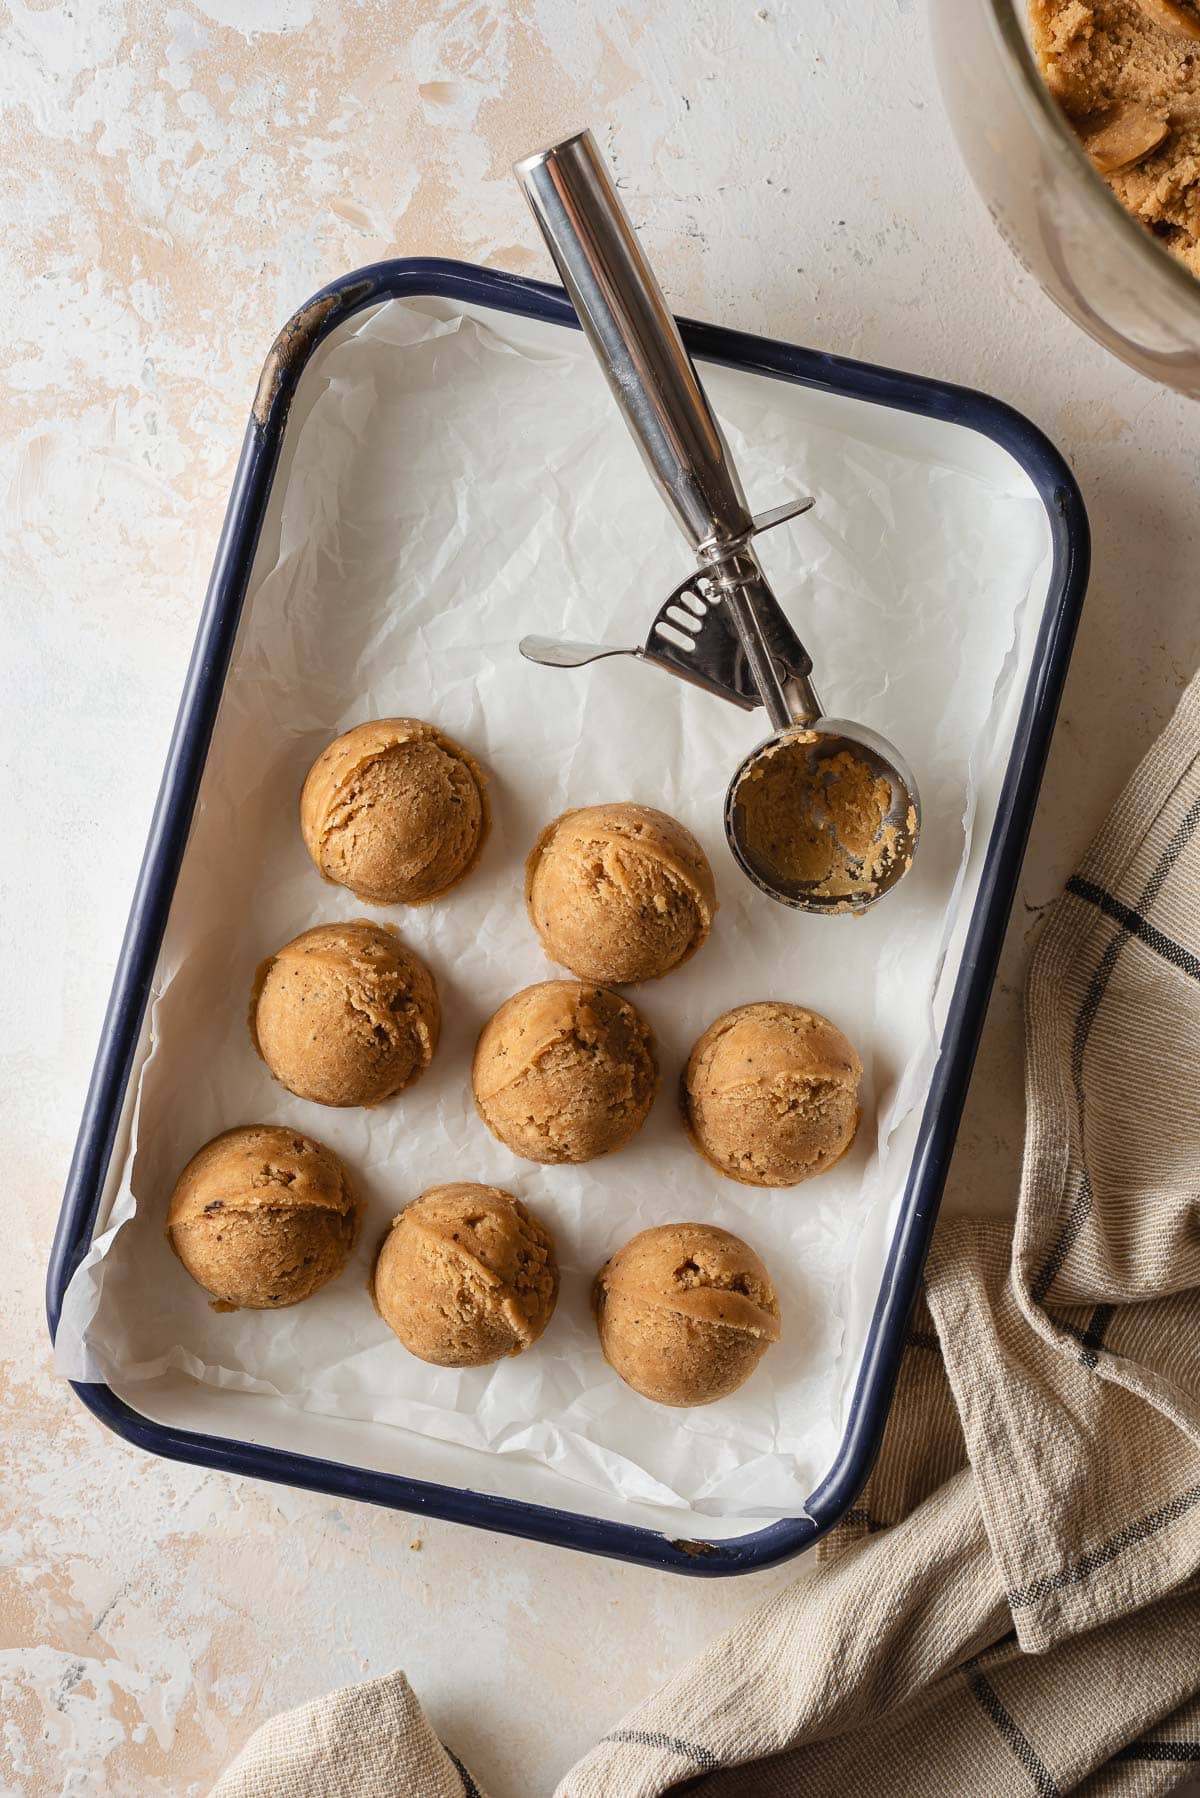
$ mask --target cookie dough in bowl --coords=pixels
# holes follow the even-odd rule
[[[593,1305],[604,1356],[620,1377],[638,1393],[659,1403],[679,1407],[712,1403],[736,1391],[749,1377],[780,1332],[779,1306],[770,1276],[757,1254],[736,1235],[706,1223],[681,1223],[650,1228],[633,1237],[601,1269],[593,1286]]]
[[[789,1187],[830,1169],[853,1143],[860,1115],[858,1091],[863,1065],[853,1046],[829,1019],[797,1005],[771,1000],[743,1005],[722,1015],[703,1033],[692,1050],[682,1081],[681,1102],[687,1127],[695,1147],[718,1172],[741,1183],[766,1187]]]
[[[253,1124],[228,1130],[202,1147],[181,1172],[169,1203],[166,1232],[171,1247],[190,1276],[213,1297],[215,1310],[284,1308],[301,1302],[343,1271],[358,1235],[360,1209],[350,1176],[338,1157],[322,1144],[289,1128]]]
[[[488,1185],[457,1183],[430,1188],[397,1215],[379,1251],[372,1280],[372,1295],[380,1315],[407,1349],[420,1360],[446,1367],[474,1367],[521,1353],[541,1336],[554,1310],[558,1291],[558,1274],[551,1233],[510,1193]]]
[[[568,811],[545,828],[527,861],[526,908],[548,956],[581,978],[608,984],[633,983],[663,976],[687,961],[706,941],[717,905],[712,870],[700,844],[681,823],[659,810],[632,803],[613,803]]]
[[[560,980],[527,987],[502,1004],[481,1031],[473,1060],[472,1083],[477,1110],[493,1134],[517,1155],[541,1163],[581,1163],[622,1148],[641,1127],[657,1093],[658,1077],[651,1031],[634,1006],[616,993],[588,983]]]
[[[411,1086],[429,1064],[438,1040],[441,1007],[431,973],[390,928],[364,920],[315,926],[287,943],[259,967],[252,995],[249,1022],[254,1045],[276,1079],[299,1097],[333,1107],[373,1106]]]
[[[1119,200],[1194,275],[1200,276],[1200,4],[1195,0],[1028,0],[1031,33],[1041,74],[1088,155]]]
[[[300,800],[301,830],[311,858],[324,877],[371,903],[420,905],[442,896],[467,875],[479,857],[489,826],[485,775],[475,759],[460,745],[428,723],[411,718],[390,718],[363,723],[339,737],[322,752],[308,772]]]

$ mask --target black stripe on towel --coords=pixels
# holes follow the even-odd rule
[[[1116,1752],[1114,1759],[1122,1761],[1186,1762],[1200,1763],[1200,1742],[1139,1740],[1128,1744]]]
[[[1024,1587],[1008,1593],[1007,1601],[1011,1609],[1025,1608],[1056,1591],[1081,1583],[1097,1570],[1110,1564],[1127,1548],[1137,1544],[1177,1521],[1200,1504],[1200,1485],[1196,1485],[1135,1522],[1125,1526],[1099,1548],[1090,1551],[1072,1566],[1052,1575],[1040,1577]]]
[[[628,1730],[615,1730],[601,1739],[606,1742],[628,1742],[638,1745],[659,1748],[698,1765],[708,1771],[717,1771],[721,1765],[718,1758],[710,1749],[658,1731]]]
[[[967,1663],[968,1682],[973,1695],[991,1719],[1015,1756],[1029,1775],[1039,1798],[1060,1798],[1057,1782],[1015,1720],[1003,1705],[991,1684],[979,1669]]]
[[[1098,1364],[1098,1353],[1102,1346],[1105,1333],[1116,1311],[1116,1306],[1112,1304],[1101,1304],[1096,1306],[1086,1332],[1080,1337],[1081,1351],[1079,1360],[1082,1365],[1090,1369],[1095,1369]]]
[[[848,1525],[864,1528],[870,1533],[879,1533],[892,1526],[875,1518],[865,1507],[855,1506],[845,1511],[839,1521],[839,1526]]]
[[[1097,907],[1102,913],[1120,924],[1127,935],[1137,938],[1166,960],[1194,979],[1200,980],[1200,958],[1161,930],[1133,908],[1126,905],[1099,885],[1074,875],[1067,881],[1067,890]]]
[[[464,1764],[454,1752],[443,1743],[442,1745],[457,1771],[461,1779],[463,1786],[464,1798],[482,1798],[480,1791]]]

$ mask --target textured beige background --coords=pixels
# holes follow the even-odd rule
[[[51,1376],[41,1310],[42,1271],[112,967],[249,398],[275,326],[328,276],[388,253],[439,253],[545,273],[507,164],[540,141],[590,121],[611,149],[627,200],[679,310],[981,385],[1026,409],[1073,457],[1095,520],[1097,570],[952,1182],[952,1203],[1008,1203],[1021,1141],[1018,981],[1041,911],[1200,655],[1194,579],[1199,490],[1195,411],[1118,367],[1059,318],[1010,260],[966,186],[942,121],[916,0],[746,0],[395,0],[389,5],[340,0],[13,0],[0,56],[5,422],[0,445],[3,664],[4,973],[0,985],[7,1269],[0,1291],[4,1467],[0,1506],[0,1789],[7,1793],[197,1794],[262,1716],[331,1685],[404,1664],[439,1727],[499,1798],[545,1793],[573,1755],[705,1638],[791,1574],[706,1586],[436,1525],[419,1531],[405,1518],[151,1461],[106,1435]]]

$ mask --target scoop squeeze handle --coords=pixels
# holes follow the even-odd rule
[[[748,540],[755,527],[725,441],[665,299],[647,263],[592,134],[586,130],[515,164],[515,171],[587,337],[651,475],[685,537],[703,560],[719,557]]]

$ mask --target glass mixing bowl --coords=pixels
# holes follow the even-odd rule
[[[1126,211],[1093,168],[1043,84],[1028,40],[1023,0],[929,0],[937,74],[947,113],[968,169],[1005,241],[1060,307],[1101,344],[1144,374],[1184,393],[1200,397],[1200,283]]]

